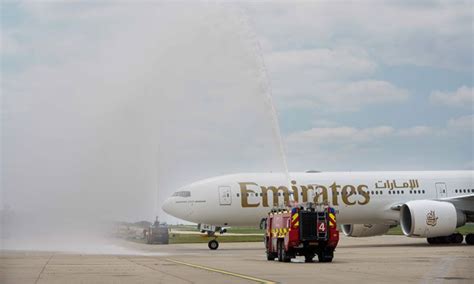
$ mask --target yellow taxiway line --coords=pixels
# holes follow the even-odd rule
[[[166,259],[167,261],[187,266],[191,267],[205,270],[223,274],[232,276],[252,281],[259,283],[270,284],[276,284],[276,282],[268,280],[258,278],[246,275],[236,273],[219,269],[204,266],[175,260],[171,259]]]

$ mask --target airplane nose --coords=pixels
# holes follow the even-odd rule
[[[167,198],[164,202],[162,206],[162,210],[168,214],[174,216],[174,215],[172,211],[173,207],[171,202],[171,198]]]
[[[172,216],[181,219],[189,221],[188,219],[189,215],[193,212],[193,203],[188,201],[191,194],[190,191],[181,190],[176,192],[170,197],[166,198],[161,207],[163,211]]]

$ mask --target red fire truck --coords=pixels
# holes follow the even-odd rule
[[[266,228],[265,240],[267,259],[272,261],[276,258],[281,262],[288,262],[297,256],[305,256],[305,262],[311,262],[316,254],[320,262],[331,262],[333,258],[335,249],[339,240],[339,233],[336,225],[335,210],[327,206],[309,204],[306,206],[299,205],[288,209],[273,209],[264,220]]]

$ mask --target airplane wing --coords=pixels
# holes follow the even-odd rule
[[[438,200],[442,201],[451,202],[456,208],[457,209],[462,211],[469,215],[470,215],[474,214],[474,194],[468,194],[466,195],[465,195],[453,197],[442,198]]]
[[[474,212],[474,194],[469,194],[460,196],[453,197],[449,197],[437,199],[434,200],[450,202],[454,204],[456,208],[465,211],[464,209],[458,208],[458,206],[464,205],[466,205],[461,207],[466,207],[465,209],[468,211]],[[396,203],[391,206],[390,209],[394,210],[399,211],[403,203]]]
[[[438,199],[440,200],[444,200],[448,201],[453,200],[469,200],[474,201],[474,194],[465,194],[467,195],[463,195],[454,197],[449,197]]]
[[[474,194],[469,194],[465,195],[459,196],[434,199],[438,201],[443,201],[452,203],[456,208],[458,210],[462,211],[468,215],[474,215]],[[403,203],[396,203],[391,206],[390,209],[398,211],[400,211],[401,207],[402,207]]]

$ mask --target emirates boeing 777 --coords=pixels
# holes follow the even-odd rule
[[[328,204],[336,209],[338,223],[342,224],[342,230],[345,235],[352,237],[364,237],[384,234],[393,226],[400,225],[405,236],[427,238],[429,243],[462,243],[464,236],[455,232],[456,228],[470,222],[474,222],[474,171],[415,171],[411,172],[313,172],[289,173],[290,180],[286,182],[281,173],[247,173],[228,175],[211,178],[193,183],[180,189],[165,201],[162,208],[167,213],[178,218],[199,224],[200,229],[211,235],[219,231],[223,232],[225,227],[249,225],[257,226],[272,208],[284,206],[293,203],[308,202]],[[465,235],[466,244],[474,244],[474,234]]]

